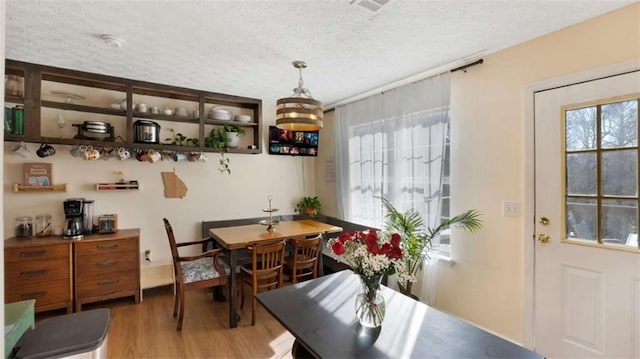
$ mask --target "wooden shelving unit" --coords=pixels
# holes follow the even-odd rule
[[[5,104],[24,104],[24,135],[5,135],[5,141],[19,141],[67,145],[91,145],[95,147],[119,147],[161,151],[192,152],[225,152],[243,154],[258,154],[262,152],[262,100],[146,82],[23,62],[6,59],[5,64],[5,73],[18,76],[24,79],[24,96],[5,94]],[[115,141],[107,141],[88,138],[83,135],[62,138],[42,129],[41,123],[51,120],[51,109],[84,114],[90,117],[94,115],[111,117],[106,122],[119,122],[124,123],[123,129],[116,133]],[[140,119],[159,121],[165,126],[188,124],[192,138],[197,140],[197,145],[188,146],[174,145],[163,143],[136,143],[134,123]],[[126,101],[126,108],[113,108],[110,103],[94,102],[81,104],[54,100],[46,96],[50,94],[42,89],[44,83],[76,88],[72,91],[84,95],[105,91],[114,93]],[[228,123],[244,128],[247,133],[240,148],[220,148],[208,147],[205,140],[213,129],[221,130]],[[184,117],[159,113],[141,112],[133,105],[142,103],[161,108],[172,101],[181,103],[190,114]],[[249,115],[251,122],[226,121],[209,118],[210,109],[221,106],[232,109],[236,115]]]
[[[67,183],[63,184],[54,185],[46,186],[37,186],[18,184],[14,184],[13,191],[17,193],[36,192],[67,192]]]

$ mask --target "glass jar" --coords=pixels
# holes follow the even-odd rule
[[[35,229],[35,236],[50,236],[52,233],[51,219],[51,215],[47,214],[42,214],[35,216],[35,223],[34,221]]]
[[[15,236],[21,238],[31,237],[33,234],[33,218],[30,216],[21,216],[15,218],[16,223],[15,226]]]
[[[24,117],[24,105],[16,105],[12,110],[13,135],[24,135],[25,128]]]

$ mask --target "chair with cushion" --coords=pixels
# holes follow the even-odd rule
[[[248,246],[252,256],[252,261],[250,265],[241,266],[241,309],[244,304],[244,283],[252,287],[252,319],[251,326],[255,325],[255,313],[257,305],[256,295],[261,291],[282,287],[283,283],[283,267],[285,248],[285,240],[275,242],[255,244]]]
[[[323,236],[320,234],[315,236],[307,238],[301,238],[293,240],[293,246],[292,253],[285,259],[285,272],[289,275],[290,279],[293,284],[304,280],[317,278],[318,272],[318,259],[321,254],[320,244]]]
[[[181,331],[184,313],[184,303],[185,301],[184,292],[193,289],[207,288],[211,287],[226,286],[228,283],[228,278],[230,274],[230,268],[219,258],[223,251],[220,249],[216,249],[192,256],[180,256],[178,248],[187,246],[196,245],[203,246],[203,240],[197,241],[176,243],[172,228],[168,220],[164,218],[164,224],[168,236],[172,254],[176,286],[173,317],[178,316],[177,330]]]

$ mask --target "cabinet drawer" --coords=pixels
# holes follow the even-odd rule
[[[9,287],[25,283],[46,282],[59,279],[68,279],[71,275],[70,262],[68,258],[58,258],[47,261],[28,261],[12,263],[8,263],[5,268],[5,285]]]
[[[126,271],[128,272],[108,273],[96,274],[84,276],[82,279],[78,276],[76,291],[77,298],[89,297],[103,295],[125,291],[136,290],[138,289],[138,275],[137,271]]]
[[[138,242],[137,238],[127,238],[125,239],[103,241],[90,241],[84,242],[80,241],[75,243],[76,253],[77,256],[92,255],[96,255],[105,253],[126,252],[131,252],[138,253]]]
[[[78,280],[83,280],[84,277],[97,273],[110,273],[124,271],[132,271],[137,269],[138,265],[138,256],[137,252],[130,251],[125,253],[108,253],[91,256],[81,256],[77,257],[76,267]]]
[[[58,279],[60,280],[51,281],[44,285],[41,283],[32,283],[19,285],[15,287],[11,287],[7,286],[5,297],[6,302],[13,302],[31,299],[36,299],[36,308],[40,306],[56,303],[70,301],[71,299],[71,285],[69,279]]]
[[[5,248],[5,263],[11,263],[27,261],[45,261],[54,258],[70,258],[70,244],[64,245],[38,246],[39,247],[31,246]]]

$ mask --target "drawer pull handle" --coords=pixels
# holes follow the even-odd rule
[[[118,247],[118,244],[98,244],[97,247],[99,249],[114,249]]]
[[[42,297],[46,295],[48,291],[37,291],[39,292],[22,293],[21,296],[22,299],[31,299],[38,298]]]
[[[114,280],[106,280],[98,282],[98,285],[101,286],[117,284],[120,281],[116,279]]]
[[[104,262],[98,262],[97,261],[96,266],[101,268],[110,267],[114,266],[118,264],[118,261],[106,261]]]
[[[47,252],[47,250],[34,250],[36,251],[20,252],[20,256],[23,257],[33,257],[45,255]]]
[[[40,269],[38,270],[24,271],[20,273],[20,276],[23,277],[32,277],[42,275],[46,273],[47,271],[47,269]]]

